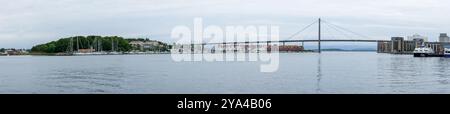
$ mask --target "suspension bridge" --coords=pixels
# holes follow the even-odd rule
[[[382,42],[386,42],[390,40],[373,40],[373,38],[368,37],[364,35],[359,34],[343,27],[339,26],[323,20],[319,18],[317,21],[315,21],[302,29],[298,31],[286,39],[282,40],[270,41],[271,40],[265,41],[256,41],[234,42],[225,42],[207,43],[191,44],[192,46],[197,45],[201,45],[202,54],[205,47],[205,45],[227,45],[231,44],[235,47],[239,44],[243,44],[247,45],[252,44],[267,44],[268,47],[271,43],[281,43],[279,44],[284,45],[287,43],[300,43],[303,47],[305,42],[317,42],[317,52],[321,54],[322,46],[321,42],[366,42],[371,43]],[[317,27],[316,39],[294,39],[296,38],[304,32],[309,29],[314,25],[316,25],[317,24],[318,29]],[[333,30],[337,33],[343,36],[343,38],[336,38],[338,37],[332,35],[331,38],[324,38],[323,31],[324,33],[324,28],[328,30]],[[332,33],[327,33],[330,34]]]

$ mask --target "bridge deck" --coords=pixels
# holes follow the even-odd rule
[[[230,44],[239,43],[237,44],[246,43],[275,43],[292,42],[319,42],[319,40],[281,40],[277,41],[255,41],[239,42],[229,42],[213,43],[202,43],[197,45],[204,45],[202,44],[206,45],[219,44]],[[390,40],[320,40],[320,42],[375,42],[386,41],[386,42]]]

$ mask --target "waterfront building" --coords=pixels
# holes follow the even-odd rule
[[[425,42],[424,39],[420,39],[418,38],[411,40],[404,40],[404,38],[402,37],[393,37],[392,36],[391,41],[379,41],[378,43],[377,52],[380,53],[385,53],[404,54],[409,54],[413,53],[414,49],[422,45],[424,45]]]
[[[409,36],[408,35],[407,40],[416,42],[417,44],[416,43],[416,48],[420,46],[424,46],[424,43],[428,41],[428,37],[422,36],[418,34],[413,34],[415,35]]]
[[[439,42],[450,42],[450,39],[447,35],[447,33],[441,33],[439,37]]]
[[[416,46],[414,47],[417,48],[421,46],[424,46],[426,41],[427,40],[421,39],[413,39],[413,41],[414,41]]]
[[[435,51],[436,54],[443,54],[444,52],[444,47],[443,43],[439,42],[427,42],[426,41],[425,46],[431,48]]]
[[[232,52],[249,53],[253,53],[269,51],[273,51],[272,48],[274,49],[278,49],[279,52],[297,52],[304,51],[304,47],[303,46],[293,45],[265,45],[267,44],[261,45],[243,44],[235,44],[237,45],[231,44],[224,44],[226,45],[221,44],[217,46],[216,51],[225,51]]]
[[[141,41],[138,40],[134,41],[130,41],[129,43],[133,48],[133,50],[138,51],[144,51],[153,50],[158,47],[160,46],[160,42],[152,40],[147,40]]]
[[[95,49],[78,49],[78,53],[90,53],[95,52]]]
[[[297,52],[304,51],[304,47],[303,46],[293,45],[282,45],[278,47],[279,51],[282,52]]]
[[[257,45],[251,44],[235,44],[237,45],[231,44],[220,44],[216,46],[215,51],[218,52],[247,52],[251,53],[264,52],[269,51],[268,49],[270,46],[263,44],[255,44]]]
[[[392,37],[391,40],[391,52],[394,53],[398,53],[404,51],[402,50],[404,38],[402,37]]]
[[[201,45],[197,45],[185,44],[173,44],[173,47],[169,50],[173,53],[201,53],[202,47]]]
[[[407,40],[413,41],[416,40],[422,40],[426,42],[428,41],[428,37],[419,35],[420,34],[415,34],[411,36],[407,36]]]
[[[173,44],[173,48],[170,51],[173,53],[228,53],[232,52],[241,53],[249,53],[268,52],[299,52],[304,51],[304,47],[303,46],[293,45],[268,45],[265,43],[258,44],[254,44],[236,43],[237,44],[231,43],[227,43],[229,44],[225,44],[205,45],[201,46],[203,45],[179,44]],[[277,50],[272,50],[272,48]]]
[[[391,42],[389,41],[379,41],[378,43],[377,52],[380,53],[390,53],[392,48],[391,47]]]
[[[0,52],[0,55],[23,55],[28,54],[28,51],[24,49],[3,49],[2,48],[3,52]]]

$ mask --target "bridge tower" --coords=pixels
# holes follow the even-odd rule
[[[318,53],[321,53],[321,18],[319,18],[318,23]]]

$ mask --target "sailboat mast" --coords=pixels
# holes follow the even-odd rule
[[[69,41],[68,52],[69,53],[73,53],[73,37],[71,37]]]
[[[119,43],[119,39],[117,37],[116,39],[116,48],[115,48],[118,52],[119,50],[119,45],[118,47]]]
[[[77,52],[79,52],[79,37],[77,37]]]
[[[99,43],[100,41],[99,40],[101,39],[97,38],[96,39],[97,43],[96,41],[96,48],[97,46],[96,51],[99,52],[100,52],[100,47]]]
[[[100,38],[99,47],[101,49],[99,49],[101,53],[103,50],[103,45],[102,47],[103,39],[103,38]]]
[[[115,39],[111,38],[111,51],[114,52],[114,40]]]

